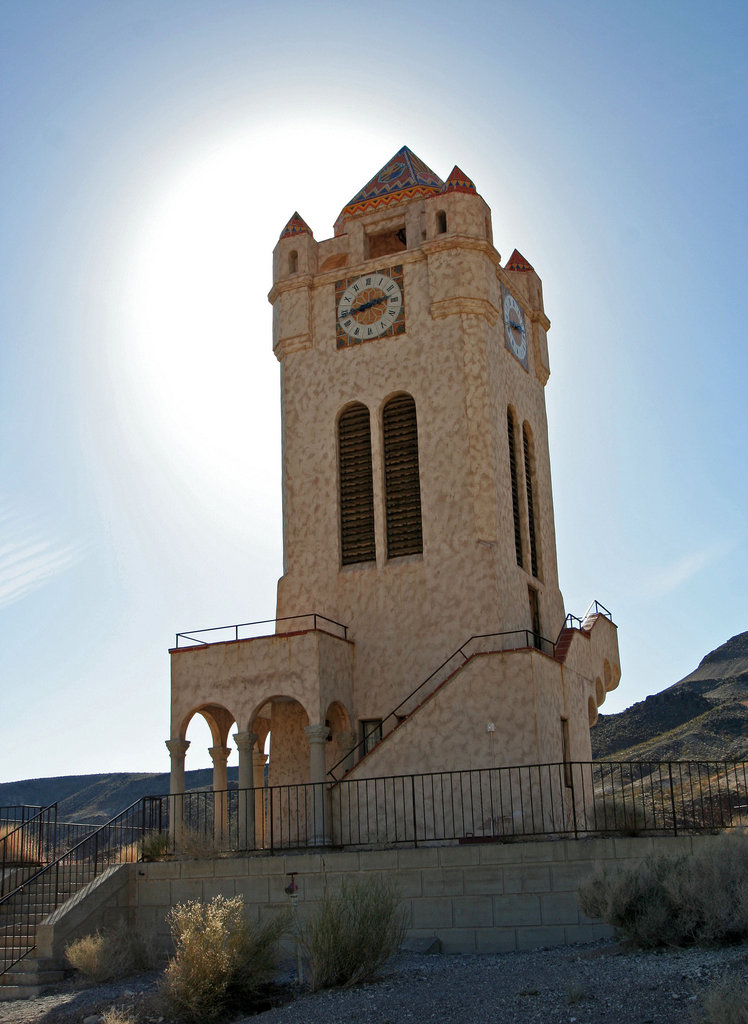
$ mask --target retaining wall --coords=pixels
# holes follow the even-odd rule
[[[409,910],[408,939],[440,938],[444,952],[499,952],[589,941],[614,934],[612,928],[586,918],[578,909],[577,886],[599,866],[612,870],[636,863],[652,853],[674,855],[690,852],[696,844],[710,841],[708,837],[671,837],[667,838],[618,838],[430,847],[359,852],[329,851],[197,861],[176,861],[133,865],[136,924],[153,935],[160,947],[168,948],[169,936],[164,916],[171,905],[187,900],[207,901],[218,894],[243,896],[250,916],[256,918],[288,905],[288,872],[295,872],[299,893],[298,909],[301,916],[310,913],[326,891],[338,891],[342,882],[379,874],[397,883]]]

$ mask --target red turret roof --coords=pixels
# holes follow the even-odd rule
[[[473,194],[477,194],[474,183],[455,165],[442,189],[442,192],[459,192]]]
[[[281,233],[280,239],[302,234],[308,234],[313,237],[313,233],[306,223],[296,211],[294,213]]]
[[[515,249],[506,264],[504,269],[515,271],[531,271],[534,269],[530,263]]]

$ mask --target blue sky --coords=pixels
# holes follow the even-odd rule
[[[278,367],[271,349],[271,252],[281,229],[296,208],[320,238],[328,237],[341,206],[405,143],[443,178],[458,163],[492,208],[495,244],[505,259],[517,246],[543,278],[553,372],[547,390],[560,576],[567,610],[580,614],[594,597],[610,607],[619,626],[623,679],[603,710],[616,711],[682,678],[711,649],[748,626],[746,322],[746,9],[731,3],[506,2],[454,4],[131,0],[6,0],[0,7],[2,162],[0,322],[0,601],[2,716],[0,779],[113,770],[168,770],[169,648],[177,631],[272,617],[281,565]],[[195,728],[187,767],[208,764],[203,735]]]

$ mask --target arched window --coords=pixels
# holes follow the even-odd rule
[[[534,501],[535,503],[535,469],[534,448],[531,434],[528,424],[523,423],[523,444],[526,492],[528,516],[528,522],[531,572],[534,577],[538,578],[539,561]]]
[[[298,270],[298,254],[296,250],[292,250],[289,254],[289,274],[295,274]]]
[[[343,565],[372,561],[376,559],[372,469],[370,419],[368,407],[358,403],[345,410],[338,420],[338,451],[339,473],[341,559]]]
[[[415,402],[410,395],[400,394],[387,401],[383,411],[383,436],[385,483],[385,502],[387,545],[387,553],[389,558],[418,553],[423,551],[417,428]]]
[[[507,427],[510,467],[511,488],[514,530],[514,539],[517,565],[523,567],[522,535],[518,475],[518,465],[516,444],[517,434],[514,414],[510,407],[507,411]]]

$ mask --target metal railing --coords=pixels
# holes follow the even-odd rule
[[[6,817],[0,821],[2,832],[0,836],[0,898],[55,857],[57,841],[57,803],[44,808],[37,808],[33,815],[28,815],[29,807],[20,807],[18,817]]]
[[[565,620],[565,626],[573,628],[582,629],[586,628],[585,624],[591,616],[601,615],[612,622],[612,613],[602,603],[597,600],[593,600],[581,617],[568,613]]]
[[[141,839],[149,833],[161,831],[161,798],[142,798],[105,824],[94,829],[46,866],[33,871],[0,899],[0,975],[22,959],[34,948],[36,925],[81,888],[111,866],[141,859]]]
[[[748,826],[748,761],[623,762],[607,761],[555,763],[440,772],[214,792],[201,791],[142,798],[29,877],[0,899],[0,975],[34,949],[36,925],[83,886],[114,865],[140,860],[147,837],[155,835],[164,850],[195,856],[252,851],[271,853],[320,846],[377,848],[401,845],[486,843],[548,838],[618,835],[674,835]]]
[[[328,774],[335,780],[335,771],[343,766],[347,769],[359,760],[372,746],[385,738],[427,698],[453,674],[477,655],[533,648],[553,657],[556,644],[529,629],[524,629],[471,636],[394,708],[376,727],[363,737],[355,747],[329,769]]]
[[[292,616],[181,632],[176,634],[176,648],[207,646],[214,643],[229,642],[244,639],[258,639],[271,637],[283,633],[299,632],[311,630],[323,630],[342,639],[347,639],[348,627],[316,612]],[[273,632],[256,632],[256,628],[272,624],[276,627]],[[278,631],[278,623],[286,624],[287,628]],[[210,639],[204,638],[206,634],[212,634]]]
[[[200,791],[160,798],[165,829],[170,808],[178,810],[185,829],[181,841],[191,853],[249,850],[277,851],[319,845],[367,847],[446,842],[459,843],[611,835],[674,835],[748,826],[748,763],[744,762],[570,762],[429,773],[368,779],[347,779],[325,785],[313,783],[215,792]],[[171,839],[177,834],[172,820]]]

